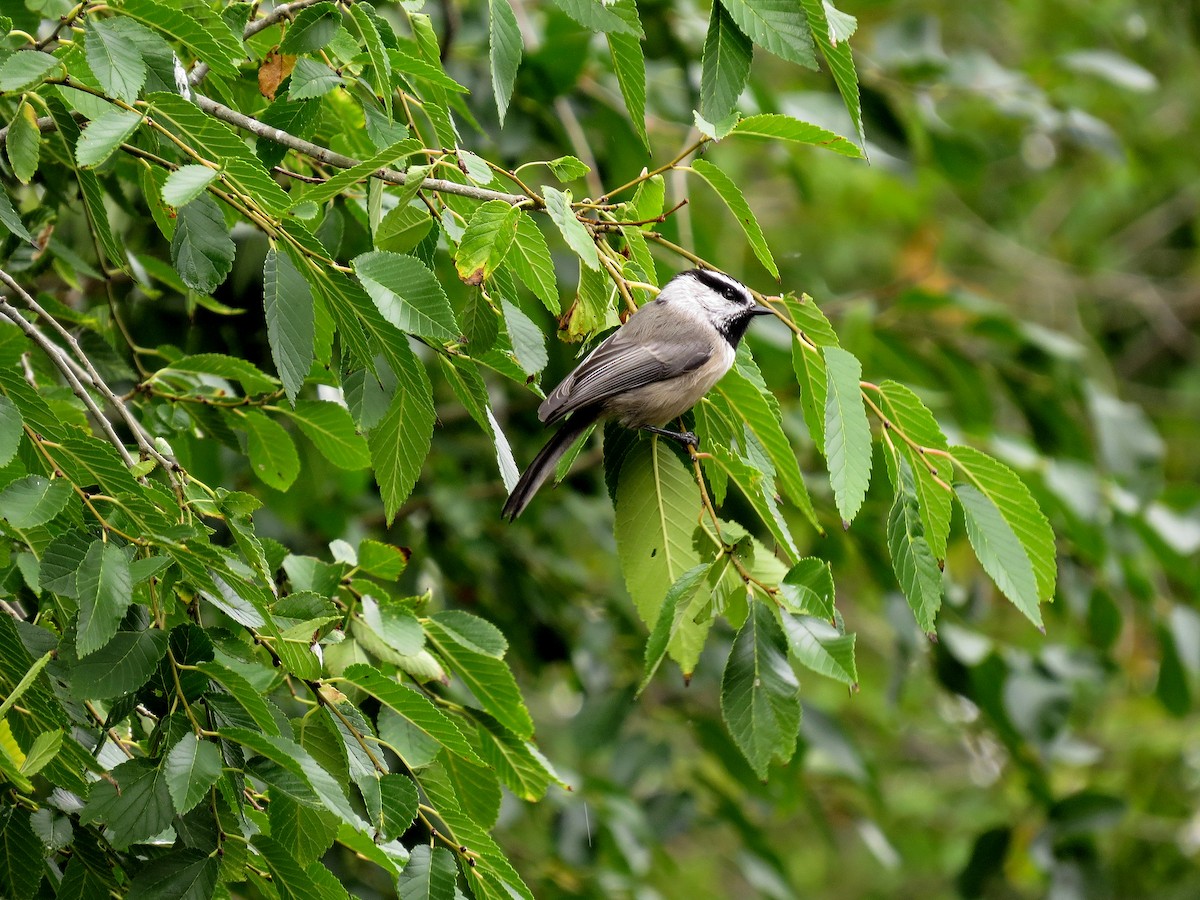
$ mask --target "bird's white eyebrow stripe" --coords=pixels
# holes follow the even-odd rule
[[[747,289],[733,278],[712,270],[700,269],[694,269],[688,273],[695,279],[723,297],[733,303],[744,304],[750,299]]]

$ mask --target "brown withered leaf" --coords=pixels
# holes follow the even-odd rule
[[[290,55],[281,55],[277,49],[271,51],[266,57],[258,73],[259,90],[264,97],[273,100],[280,84],[292,72],[297,57]]]

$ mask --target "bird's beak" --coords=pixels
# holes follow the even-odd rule
[[[773,315],[774,311],[766,306],[756,305],[748,311],[751,316]]]

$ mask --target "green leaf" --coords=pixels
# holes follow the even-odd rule
[[[742,119],[733,128],[730,133],[751,137],[815,145],[823,147],[844,156],[854,158],[862,158],[862,153],[859,147],[845,138],[818,126],[779,114],[761,114]]]
[[[325,48],[342,25],[341,16],[335,4],[330,2],[322,2],[301,10],[294,18],[288,28],[280,45],[281,54],[297,55]]]
[[[245,428],[247,439],[246,447],[251,469],[266,485],[280,491],[288,490],[299,474],[300,464],[295,445],[291,437],[283,427],[259,410],[245,410],[240,417],[240,424]]]
[[[548,214],[561,233],[570,249],[579,256],[584,265],[593,270],[599,270],[600,266],[595,245],[585,226],[579,220],[570,206],[571,196],[569,191],[565,192],[543,185],[542,190]]]
[[[264,834],[257,834],[252,840],[252,844],[265,862],[271,877],[271,883],[280,900],[330,900],[320,889],[308,872],[281,844],[272,837]]]
[[[221,209],[211,197],[202,194],[178,211],[175,230],[171,243],[171,262],[187,286],[202,293],[211,293],[222,284],[232,268],[236,249],[225,223]]]
[[[385,417],[369,433],[368,440],[376,477],[384,502],[386,520],[390,524],[400,506],[412,491],[430,447],[435,416],[431,386],[424,370],[407,344],[398,344],[393,349],[393,360],[401,369],[395,373],[398,381]]]
[[[64,731],[57,730],[40,733],[35,739],[28,752],[20,770],[23,775],[31,777],[41,771],[58,753],[62,748],[64,737]]]
[[[480,715],[480,726],[477,730],[481,756],[491,769],[516,796],[528,802],[536,802],[543,797],[550,782],[555,776],[542,755],[529,743],[518,739],[510,732],[489,716]]]
[[[956,495],[963,509],[968,536],[972,547],[982,566],[1007,598],[1040,629],[1044,629],[1040,612],[1037,583],[1032,564],[1019,538],[996,504],[973,484],[956,482],[954,486]]]
[[[63,65],[62,61],[42,51],[22,50],[11,55],[0,64],[0,92],[13,93],[28,90],[53,74],[58,77],[57,69],[61,72]]]
[[[14,174],[21,183],[28,184],[37,170],[39,162],[41,146],[41,137],[37,122],[36,111],[28,101],[24,101],[20,105],[9,127],[6,145],[6,149]]]
[[[965,480],[979,490],[996,508],[1018,538],[1033,569],[1037,585],[1036,595],[1039,601],[1049,601],[1054,597],[1056,576],[1056,550],[1054,533],[1028,487],[1011,468],[972,447],[954,446],[950,450],[955,466],[966,476]],[[958,482],[964,479],[957,479],[955,489],[958,494]]]
[[[646,86],[646,71],[640,23],[635,3],[631,0],[617,0],[606,7],[626,23],[626,29],[611,31],[606,35],[614,71],[634,129],[648,153],[650,148],[645,121],[647,91]]]
[[[643,674],[638,687],[638,694],[645,690],[666,655],[670,641],[682,623],[684,615],[690,606],[703,582],[703,576],[710,566],[706,563],[701,563],[684,572],[671,586],[664,599],[646,646]]]
[[[488,621],[472,614],[461,610],[443,610],[431,616],[446,635],[470,651],[499,659],[503,657],[508,648],[508,643],[502,632]]]
[[[737,185],[721,169],[704,159],[695,159],[691,166],[692,171],[701,176],[717,193],[733,214],[742,228],[756,256],[766,269],[778,280],[779,272],[766,241],[765,236],[754,215]]]
[[[210,740],[200,740],[195,733],[188,731],[170,751],[165,762],[165,774],[169,790],[176,812],[181,815],[187,813],[208,794],[210,788],[214,786],[222,775],[222,758],[217,745]]]
[[[769,476],[756,466],[734,453],[728,446],[714,445],[708,449],[714,463],[724,471],[730,480],[736,484],[777,543],[777,547],[789,565],[794,563],[799,556],[799,552],[779,509],[776,499],[773,473]]]
[[[88,65],[106,93],[132,105],[137,99],[146,80],[147,71],[145,62],[137,44],[122,26],[121,19],[102,19],[87,15],[84,25],[86,58]]]
[[[835,591],[831,568],[827,561],[810,557],[799,560],[788,573],[779,585],[784,608],[794,612],[815,615],[825,619],[833,619],[835,615]]]
[[[519,25],[508,0],[489,0],[489,59],[492,85],[500,123],[502,126],[510,102],[522,54],[522,39]]]
[[[380,802],[382,814],[382,824],[381,833],[385,840],[395,839],[408,830],[412,825],[417,815],[419,807],[419,795],[412,779],[403,774],[393,773],[379,777]]]
[[[827,0],[801,0],[813,35],[837,86],[853,122],[860,145],[865,139],[862,119],[858,80],[852,54],[847,40],[857,27],[857,19],[838,10]]]
[[[737,27],[719,0],[713,3],[703,50],[700,99],[700,112],[712,122],[731,115],[748,79],[753,52],[752,42]]]
[[[0,895],[17,900],[32,900],[43,879],[45,849],[31,827],[29,810],[7,803],[0,807]]]
[[[824,354],[828,383],[825,411],[825,449],[836,505],[846,527],[851,522],[862,505],[870,480],[872,457],[871,435],[861,391],[861,365],[856,357],[838,347],[824,347]]]
[[[500,200],[492,200],[482,204],[472,214],[455,254],[455,264],[460,278],[469,284],[478,285],[492,274],[505,258],[517,234],[518,223],[522,213],[520,209]]]
[[[366,180],[381,168],[390,167],[420,148],[419,142],[406,136],[390,144],[356,165],[342,170],[319,185],[310,188],[298,196],[292,204],[293,208],[307,202],[322,204],[346,191],[350,187]],[[398,209],[407,206],[406,202],[398,205]]]
[[[888,470],[895,485],[900,485],[896,454],[907,461],[914,483],[915,497],[918,503],[924,535],[936,559],[945,558],[952,510],[952,495],[930,470],[930,464],[937,458],[917,451],[907,441],[897,438],[892,441],[896,453],[885,456],[889,464]],[[906,435],[921,447],[943,450],[949,448],[946,439],[932,414],[911,390],[893,381],[885,381],[880,384],[879,407],[895,429]]]
[[[273,796],[268,811],[271,836],[302,864],[310,863],[320,858],[328,851],[338,834],[338,820],[328,812],[303,805],[281,792],[277,796]]]
[[[162,200],[172,206],[183,207],[200,195],[218,175],[218,170],[199,164],[181,166],[168,176],[161,192]]]
[[[693,538],[701,507],[701,497],[693,477],[665,443],[656,438],[649,441],[640,441],[630,448],[620,466],[620,475],[615,494],[616,508],[615,528],[618,553],[625,582],[643,621],[652,626],[657,622],[663,598],[684,573],[702,562]],[[686,615],[667,644],[669,653],[688,678],[698,661],[712,619],[700,621]],[[708,600],[708,587],[702,587],[689,610],[695,610]]]
[[[99,650],[77,663],[71,670],[72,693],[79,699],[107,699],[133,693],[149,680],[166,652],[168,643],[167,634],[157,628],[139,632],[119,632]]]
[[[240,382],[246,394],[274,392],[279,383],[248,360],[216,353],[204,353],[183,357],[175,361],[162,372],[199,373]]]
[[[412,656],[420,652],[424,646],[424,634],[420,622],[408,607],[401,602],[385,597],[377,600],[368,594],[363,596],[361,600],[362,616],[365,623],[389,646],[398,653],[404,656]]]
[[[344,83],[342,76],[323,63],[303,57],[296,59],[296,64],[290,76],[288,99],[294,101],[321,97]]]
[[[186,9],[154,0],[124,0],[121,11],[126,15],[159,32],[184,46],[197,58],[207,63],[215,74],[232,79],[237,76],[237,64],[245,55],[240,38],[233,33],[223,18],[201,5],[191,4]]]
[[[77,639],[77,650],[80,657],[93,653],[106,645],[114,638],[119,624],[132,600],[132,581],[128,559],[114,543],[96,540],[91,544],[77,573],[79,620]]]
[[[82,167],[95,167],[107,160],[117,148],[131,136],[144,119],[138,112],[111,107],[94,119],[85,127],[76,147],[76,161]]]
[[[441,66],[428,61],[421,57],[405,51],[402,47],[388,50],[391,66],[397,71],[409,76],[424,79],[439,88],[454,93],[469,93],[469,89],[460,84],[448,75]],[[492,177],[489,172],[488,179]]]
[[[421,694],[386,677],[370,666],[355,664],[347,668],[341,676],[342,680],[362,690],[390,709],[420,734],[452,753],[477,765],[483,764],[456,724]]]
[[[785,638],[773,613],[763,602],[752,602],[750,612],[735,638],[722,676],[721,711],[730,733],[760,779],[766,778],[769,765],[773,757],[785,763],[793,756],[801,715],[798,682],[786,658]]]
[[[556,158],[547,162],[547,166],[561,183],[568,183],[583,177],[591,170],[589,166],[577,158],[569,155]]]
[[[585,28],[594,33],[623,33],[638,37],[644,36],[640,25],[635,16],[633,21],[614,10],[614,3],[601,0],[555,0],[555,4],[569,16]]]
[[[516,275],[519,281],[532,291],[549,311],[557,317],[561,311],[556,278],[552,259],[543,233],[530,216],[522,210],[519,215],[516,235],[511,251],[506,258],[506,264]]]
[[[281,255],[272,247],[268,252],[264,265],[264,306],[268,336],[272,357],[289,400],[294,403],[314,361],[315,311],[311,288],[288,254]]]
[[[382,102],[386,113],[390,118],[392,109],[392,86],[391,82],[392,66],[391,60],[372,15],[362,6],[356,4],[349,7],[350,21],[361,39],[371,62],[371,67],[369,71],[373,92]]]
[[[0,190],[0,222],[6,230],[30,244],[35,244],[34,238],[25,226],[6,193]]]
[[[170,825],[174,812],[168,787],[162,769],[149,760],[133,758],[113,768],[110,773],[111,779],[101,780],[92,784],[87,802],[79,815],[82,824],[98,823],[105,826],[105,836],[114,849],[121,850],[159,834]]]
[[[52,481],[36,474],[11,482],[0,494],[0,515],[16,529],[29,529],[49,522],[64,509],[73,495],[70,482],[61,478]]]
[[[545,368],[549,359],[545,344],[545,336],[541,330],[520,308],[502,298],[501,305],[508,333],[517,363],[527,375],[533,376]]]
[[[523,740],[530,738],[533,732],[533,723],[508,665],[502,661],[491,656],[473,652],[447,633],[436,621],[430,620],[426,625],[426,634],[431,647],[472,693],[483,709]]]
[[[453,900],[456,894],[455,885],[457,870],[453,854],[444,847],[431,848],[427,843],[414,847],[398,881],[397,888],[399,900]]]
[[[925,537],[924,525],[919,511],[915,485],[911,467],[907,461],[901,461],[899,468],[899,480],[894,502],[887,522],[887,540],[894,570],[903,592],[915,616],[919,627],[927,634],[934,632],[936,616],[942,601],[942,576],[933,552]]]
[[[361,569],[379,578],[394,580],[406,569],[410,551],[392,545],[369,539],[362,539],[358,549],[358,564]]]
[[[294,410],[282,409],[284,413],[295,422],[327,460],[342,469],[355,470],[369,467],[372,461],[366,439],[356,432],[355,424],[348,410],[334,402],[301,400],[296,402]]]
[[[48,663],[54,654],[52,650],[48,652],[32,664],[27,671],[23,672],[21,679],[8,694],[0,705],[0,719],[2,719],[21,697],[23,693],[33,685],[40,673]]]
[[[810,616],[783,613],[782,618],[784,631],[793,656],[804,666],[820,674],[854,687],[858,681],[854,655],[855,635],[842,633],[827,621]]]
[[[429,211],[423,207],[406,205],[393,207],[380,222],[374,233],[374,242],[377,249],[402,254],[408,254],[415,250],[430,232],[434,223]]]
[[[798,4],[789,0],[719,0],[739,29],[757,44],[783,59],[816,70],[817,65],[812,36],[806,19]]]
[[[197,849],[181,848],[154,859],[142,867],[129,885],[129,896],[151,900],[209,900],[213,897],[220,869],[220,861],[217,856]]]
[[[455,341],[461,333],[443,288],[431,271],[418,258],[381,251],[373,251],[358,256],[353,261],[356,274],[384,318],[402,331],[439,341]]]
[[[240,674],[216,662],[199,662],[197,666],[203,674],[225,688],[234,699],[249,715],[261,732],[268,735],[279,735],[279,727],[259,691]]]

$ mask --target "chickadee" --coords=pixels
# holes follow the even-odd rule
[[[514,520],[524,509],[577,437],[598,420],[612,418],[625,427],[646,430],[695,446],[695,435],[670,431],[658,427],[692,408],[732,366],[737,345],[754,317],[773,312],[756,304],[746,286],[725,274],[705,269],[695,269],[675,275],[652,302],[647,303],[590,353],[539,405],[538,418],[547,425],[566,420],[522,475],[505,503],[501,516]]]

